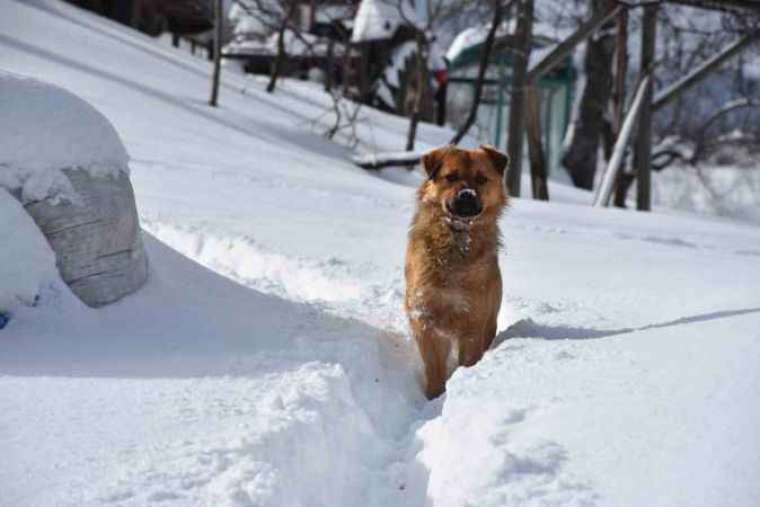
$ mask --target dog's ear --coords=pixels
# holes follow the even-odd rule
[[[494,167],[499,173],[503,175],[508,167],[510,161],[508,155],[498,150],[492,145],[481,145],[480,148],[487,155],[491,161]]]
[[[421,165],[429,180],[433,180],[443,165],[443,160],[445,156],[451,149],[451,145],[440,147],[427,152],[421,157]]]

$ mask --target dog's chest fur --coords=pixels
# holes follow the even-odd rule
[[[487,223],[474,223],[470,225],[453,222],[449,219],[441,216],[429,216],[425,213],[420,213],[415,219],[410,235],[409,242],[410,261],[414,263],[415,270],[418,274],[416,284],[460,287],[468,280],[474,282],[486,275],[496,261],[496,257],[499,245],[499,233],[496,225]]]

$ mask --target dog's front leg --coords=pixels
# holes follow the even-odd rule
[[[418,346],[425,371],[425,393],[428,399],[433,399],[445,392],[445,384],[448,376],[447,363],[451,347],[450,339],[439,332],[431,323],[421,319],[412,319],[411,324],[412,331]]]

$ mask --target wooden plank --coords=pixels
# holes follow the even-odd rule
[[[632,104],[624,119],[623,124],[617,138],[613,152],[604,174],[603,178],[595,197],[593,205],[596,207],[605,207],[609,205],[609,200],[627,148],[634,126],[642,108],[644,101],[647,89],[651,89],[651,80],[650,76],[645,76],[638,87]]]
[[[575,48],[578,44],[586,39],[601,26],[619,13],[623,7],[617,6],[609,11],[596,13],[592,18],[585,22],[571,35],[559,44],[530,70],[527,77],[528,81],[535,82],[563,61]]]
[[[539,94],[535,86],[527,86],[525,90],[526,114],[526,127],[529,151],[531,176],[533,199],[549,201],[549,197],[545,157],[541,141],[540,102]]]

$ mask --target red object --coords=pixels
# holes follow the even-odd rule
[[[449,78],[447,69],[442,69],[434,72],[434,77],[437,82],[439,85],[443,85],[447,83]]]

